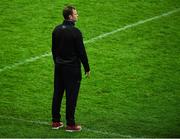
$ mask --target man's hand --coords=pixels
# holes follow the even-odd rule
[[[86,78],[90,78],[90,71],[89,71],[87,72],[86,73]]]

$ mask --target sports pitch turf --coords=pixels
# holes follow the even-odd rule
[[[132,1],[122,0],[60,0],[53,1],[43,0],[14,0],[10,1],[6,0],[1,0],[0,3],[0,92],[0,137],[6,138],[9,137],[46,137],[50,138],[57,137],[75,137],[79,138],[84,137],[180,137],[180,106],[180,19],[180,0],[136,0]],[[51,33],[55,25],[62,23],[61,11],[65,4],[72,3],[77,7],[79,14],[79,20],[76,25],[82,30],[91,68],[91,78],[87,79],[83,76],[78,102],[76,114],[76,119],[83,127],[83,131],[79,133],[67,133],[62,129],[54,131],[48,124],[51,122],[51,106],[53,86],[53,66],[52,57],[48,56],[40,58],[43,54],[51,52]],[[107,35],[103,38],[99,38],[90,42],[87,41],[95,37],[128,26],[131,26],[121,31]],[[160,15],[159,18],[134,26],[132,24],[152,18]],[[65,98],[62,109],[63,120],[65,123]],[[26,60],[34,57],[39,57],[31,63]],[[176,10],[176,12],[161,17],[163,13],[167,13]],[[15,63],[24,63],[19,65]]]

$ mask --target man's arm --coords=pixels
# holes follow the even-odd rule
[[[80,59],[83,65],[85,72],[85,73],[88,77],[90,74],[90,69],[88,61],[88,59],[84,45],[83,40],[83,38],[81,33],[78,29],[77,35],[76,42],[77,51]]]
[[[53,31],[52,36],[52,47],[51,51],[52,49],[52,54],[54,62],[55,63],[56,56],[55,47],[56,43],[55,45],[55,35]]]

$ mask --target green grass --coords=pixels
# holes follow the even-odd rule
[[[17,119],[22,119],[32,121],[40,121],[51,122],[51,106],[53,86],[53,66],[52,57],[46,57],[31,63],[27,63],[12,69],[0,72],[0,137],[46,137],[50,138],[57,137],[119,137],[127,136],[136,137],[180,137],[180,98],[179,94],[180,90],[180,58],[179,54],[180,50],[179,46],[180,42],[180,12],[172,14],[111,35],[91,43],[85,44],[89,58],[91,69],[91,78],[87,79],[83,76],[78,102],[76,114],[77,122],[82,124],[84,130],[79,133],[67,133],[62,129],[57,131],[51,130],[51,126],[25,122]],[[82,30],[84,36],[84,40],[88,40],[99,35],[136,22],[140,20],[144,20],[178,8],[180,4],[180,0],[147,0],[149,1],[139,0],[134,1],[118,0],[90,0],[86,1],[74,0],[49,1],[45,0],[14,1],[0,0],[0,43],[0,70],[4,67],[30,58],[35,56],[39,56],[51,50],[51,33],[54,26],[62,22],[61,11],[65,3],[73,3],[77,8],[79,12],[79,20],[76,25]],[[63,120],[65,123],[65,98],[62,109]]]

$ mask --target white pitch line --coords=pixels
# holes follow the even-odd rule
[[[179,7],[178,9],[176,9],[172,11],[170,11],[166,13],[160,14],[162,15],[155,16],[151,18],[145,20],[141,20],[135,23],[128,25],[125,26],[121,28],[116,29],[116,30],[106,33],[103,34],[93,38],[85,42],[88,43],[93,42],[97,40],[101,39],[107,36],[114,34],[118,32],[120,32],[133,27],[140,25],[153,20],[158,19],[162,17],[167,16],[174,13],[179,11],[180,9]]]
[[[14,120],[24,122],[33,124],[46,125],[50,125],[48,122],[36,121],[27,120],[19,118],[18,118],[7,116],[0,115],[0,118],[3,119]]]
[[[44,57],[50,56],[52,54],[50,53],[46,53],[44,54],[39,56],[33,57],[30,58],[20,62],[12,64],[13,65],[5,66],[4,68],[0,69],[0,73],[6,70],[15,68],[15,67],[26,64],[27,63],[33,62]]]
[[[123,138],[132,138],[132,136],[128,135],[124,135],[116,133],[108,132],[104,131],[100,131],[91,129],[85,127],[82,129],[85,129],[87,131],[99,134],[106,135],[110,135]]]
[[[177,12],[180,10],[180,8],[173,10],[166,13],[160,14],[162,15],[155,16],[151,18],[143,20],[141,20],[135,23],[127,25],[123,27],[117,29],[110,32],[105,33],[90,39],[84,42],[86,45],[86,43],[90,43],[95,42],[95,41],[106,37],[110,35],[114,34],[118,32],[120,32],[133,27],[143,24],[147,22],[149,22],[153,20],[158,19],[162,17],[164,17]],[[44,54],[39,56],[33,57],[29,59],[27,59],[23,61],[17,63],[11,64],[13,65],[6,66],[0,69],[0,73],[9,69],[12,69],[18,66],[28,63],[33,62],[44,57],[52,56],[51,55],[51,53],[46,53]]]
[[[49,122],[39,121],[40,120],[36,121],[28,120],[25,119],[12,117],[0,115],[1,120],[2,119],[5,119],[19,121],[27,123],[35,124],[44,125],[51,126]],[[84,127],[83,126],[83,130],[90,132],[91,132],[104,135],[110,135],[118,137],[129,138],[133,138],[129,135],[123,135],[116,133],[111,133],[113,132],[109,133],[111,132],[101,131],[95,130]]]

